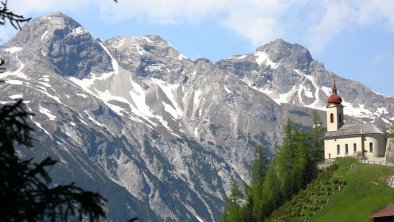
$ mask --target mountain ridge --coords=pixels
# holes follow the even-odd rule
[[[214,63],[206,59],[191,60],[184,57],[173,47],[159,36],[134,37],[118,36],[102,42],[97,40],[75,21],[60,12],[32,20],[15,37],[0,47],[0,57],[6,60],[6,72],[0,76],[7,83],[0,86],[0,103],[5,104],[17,98],[24,98],[28,109],[37,114],[30,120],[36,131],[34,136],[42,143],[28,155],[38,156],[51,155],[60,161],[60,166],[54,173],[58,181],[73,181],[104,194],[109,200],[109,220],[118,221],[137,216],[143,221],[217,221],[232,179],[246,182],[250,180],[249,168],[254,156],[254,147],[258,144],[265,146],[271,157],[281,142],[282,124],[290,117],[301,127],[310,127],[310,113],[313,108],[324,109],[332,78],[336,76],[339,93],[352,112],[350,116],[361,117],[365,122],[379,118],[388,121],[393,118],[394,98],[387,98],[374,93],[363,85],[341,78],[326,70],[322,64],[314,60],[306,48],[278,40],[261,47],[253,53],[222,60]]]

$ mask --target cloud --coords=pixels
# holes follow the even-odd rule
[[[86,8],[95,4],[95,1],[91,0],[68,0],[64,1],[54,0],[42,0],[38,1],[24,0],[13,0],[8,2],[8,7],[13,11],[18,14],[39,13],[44,13],[56,11],[77,10],[87,9]]]
[[[10,7],[17,9],[21,13],[44,13],[56,11],[70,11],[99,10],[100,19],[109,19],[116,23],[130,19],[138,19],[161,25],[184,23],[191,24],[205,21],[214,22],[246,39],[254,46],[259,46],[277,38],[282,38],[289,41],[299,42],[310,48],[312,52],[317,53],[324,49],[325,45],[333,39],[346,31],[367,27],[372,27],[387,31],[394,32],[394,1],[388,0],[323,0],[319,1],[313,0],[214,0],[146,0],[142,1],[120,0],[116,4],[111,0],[69,0],[65,1],[45,0],[36,1],[26,0],[14,0],[9,2]]]

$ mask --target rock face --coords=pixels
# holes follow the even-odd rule
[[[393,163],[394,163],[394,139],[388,139],[387,142],[385,157],[386,162]]]
[[[282,125],[289,118],[293,119],[299,127],[306,128],[310,126],[310,114],[313,109],[324,110],[329,88],[335,75],[340,94],[346,107],[346,114],[367,121],[377,119],[383,124],[393,117],[394,99],[375,93],[360,83],[341,78],[326,70],[322,64],[312,59],[308,50],[299,45],[289,44],[282,40],[276,40],[247,55],[237,56],[214,63],[204,59],[193,61],[183,56],[159,36],[132,37],[119,36],[100,43],[74,20],[61,13],[56,13],[30,21],[12,40],[0,47],[0,57],[6,60],[7,71],[0,76],[7,83],[0,86],[0,103],[5,104],[17,98],[24,98],[28,109],[36,114],[31,120],[37,142],[31,151],[21,150],[23,155],[41,158],[50,155],[59,160],[59,164],[52,171],[57,183],[75,182],[79,185],[101,193],[108,199],[108,221],[123,221],[136,215],[143,221],[218,221],[232,179],[246,182],[250,180],[250,165],[253,160],[255,145],[262,144],[272,156],[281,142]]]

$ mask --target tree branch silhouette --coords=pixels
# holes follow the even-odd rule
[[[30,18],[25,18],[24,16],[20,15],[18,15],[8,9],[7,4],[8,1],[7,0],[1,2],[0,15],[0,25],[5,25],[6,21],[8,20],[12,26],[16,29],[21,29],[21,23],[26,22],[27,22],[32,19]]]

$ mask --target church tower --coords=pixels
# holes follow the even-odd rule
[[[327,130],[328,132],[335,131],[336,131],[343,125],[344,121],[343,108],[342,101],[341,97],[337,95],[337,88],[334,80],[334,83],[332,87],[332,95],[329,96],[327,100]]]

